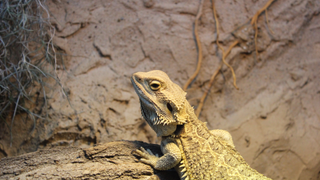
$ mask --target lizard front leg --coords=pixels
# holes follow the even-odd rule
[[[150,150],[146,150],[142,147],[134,152],[139,155],[141,157],[140,161],[146,164],[150,165],[154,168],[158,170],[167,170],[172,168],[176,166],[181,160],[181,153],[179,147],[175,144],[174,140],[170,138],[167,138],[162,140],[161,145],[161,149],[164,155],[160,157],[157,156],[153,154]]]

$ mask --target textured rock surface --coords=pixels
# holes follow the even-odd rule
[[[192,34],[192,25],[197,13],[199,1],[184,1],[174,0],[158,1],[154,0],[84,1],[63,1],[51,0],[48,4],[52,17],[52,21],[57,29],[57,36],[54,41],[64,56],[64,62],[59,64],[58,71],[70,101],[59,91],[52,91],[48,96],[48,121],[38,120],[35,131],[31,131],[34,122],[16,119],[13,128],[13,143],[10,149],[9,128],[1,127],[0,143],[1,157],[20,154],[51,146],[70,145],[87,148],[99,143],[104,143],[117,140],[139,140],[152,143],[160,142],[154,133],[141,118],[140,114],[138,98],[134,91],[129,78],[133,72],[157,69],[165,71],[173,81],[182,86],[193,73],[196,66],[197,53]],[[259,31],[258,38],[259,59],[255,56],[253,39],[254,33],[250,24],[239,30],[235,30],[246,22],[268,1],[226,0],[216,2],[217,15],[220,21],[220,42],[226,47],[237,38],[242,40],[239,46],[233,49],[227,59],[234,68],[240,90],[233,89],[230,71],[224,66],[206,100],[200,119],[207,122],[210,129],[226,129],[232,134],[236,148],[252,167],[274,179],[319,179],[320,165],[320,86],[320,52],[320,4],[318,0],[301,0],[275,1],[268,9],[269,26],[267,26],[265,14],[261,15],[258,22]],[[215,24],[210,1],[204,1],[203,14],[200,20],[199,31],[204,56],[202,68],[196,80],[188,91],[187,97],[191,104],[196,107],[202,94],[206,90],[210,77],[219,65],[221,51],[217,52]]]

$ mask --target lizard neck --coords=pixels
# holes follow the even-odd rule
[[[188,119],[185,121],[188,122],[182,125],[178,125],[176,130],[173,135],[175,137],[176,137],[184,136],[189,135],[193,133],[189,133],[195,130],[196,129],[200,129],[207,130],[209,131],[205,123],[199,120],[194,112],[194,110],[192,106],[187,102],[185,103],[186,107],[186,112],[188,115]]]

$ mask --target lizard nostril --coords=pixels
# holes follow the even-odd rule
[[[136,81],[141,82],[142,80],[140,77],[136,76],[135,77]]]
[[[134,73],[132,76],[133,79],[138,82],[142,82],[142,77],[140,73],[138,72],[139,73]]]

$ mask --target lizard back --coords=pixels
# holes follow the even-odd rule
[[[175,138],[178,145],[182,154],[182,160],[180,164],[181,167],[186,169],[185,173],[188,173],[184,176],[194,180],[201,179],[269,179],[250,167],[245,161],[235,148],[231,146],[219,137],[212,134],[210,132],[204,123],[198,120],[198,122],[194,121],[184,125],[179,133]]]

